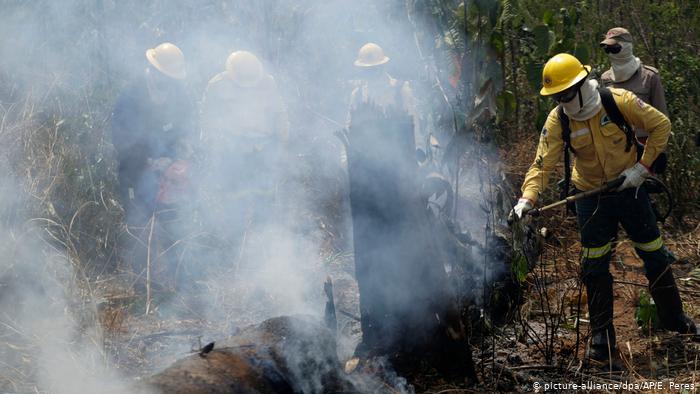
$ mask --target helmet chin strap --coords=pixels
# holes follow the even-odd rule
[[[590,73],[587,69],[586,71],[586,75],[583,79],[582,82],[579,83],[578,90],[579,108],[582,109],[583,107],[583,101],[582,96],[581,89],[584,83],[588,80],[588,75],[589,77]]]
[[[588,76],[591,75],[591,72],[589,71],[584,67],[584,70],[586,70],[586,76],[587,77],[583,78],[583,81],[580,86],[579,84],[578,91],[578,106],[579,108],[583,108],[583,96],[581,93],[581,88],[586,81],[588,81]]]
[[[579,86],[578,92],[579,106],[579,108],[583,108],[583,101],[582,96],[581,89]]]

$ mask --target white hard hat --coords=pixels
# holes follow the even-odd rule
[[[146,57],[150,64],[163,74],[175,79],[183,79],[186,77],[185,62],[184,56],[181,50],[176,45],[166,42],[160,44],[154,48],[146,50]]]
[[[385,56],[383,49],[378,45],[374,43],[367,43],[361,47],[358,53],[358,57],[353,64],[358,67],[372,67],[384,64],[390,60],[389,57]]]

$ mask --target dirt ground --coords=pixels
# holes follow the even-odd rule
[[[542,391],[545,383],[601,384],[618,382],[639,383],[662,381],[666,392],[683,392],[677,387],[670,389],[669,382],[695,384],[700,356],[700,344],[689,338],[661,331],[643,331],[635,320],[641,293],[647,288],[642,264],[623,235],[610,268],[614,277],[615,307],[614,317],[622,371],[609,372],[604,366],[588,365],[584,358],[589,332],[585,295],[578,280],[580,247],[574,219],[556,211],[539,219],[538,227],[546,227],[552,235],[545,242],[544,252],[525,282],[525,297],[517,315],[501,327],[493,327],[485,317],[473,325],[471,341],[479,382],[468,382],[458,377],[444,378],[428,365],[417,362],[403,369],[402,379],[392,374],[384,392],[455,393],[480,392],[525,392]],[[228,282],[213,278],[207,283],[209,295],[216,295],[216,310],[202,310],[199,304],[173,293],[155,293],[152,313],[144,314],[144,298],[132,274],[124,273],[99,280],[94,291],[99,297],[96,307],[104,333],[105,356],[122,375],[129,379],[142,379],[197,351],[206,343],[232,336],[249,325],[278,314],[280,305],[286,304],[281,293],[252,287],[244,280]],[[294,214],[297,225],[291,231],[300,232],[320,248],[314,252],[319,258],[296,268],[319,284],[303,294],[305,300],[318,307],[313,314],[322,315],[324,302],[323,283],[327,275],[333,279],[338,322],[338,356],[341,362],[349,360],[360,338],[358,295],[347,224],[342,217],[348,213],[334,200],[321,205],[323,209],[307,207]],[[679,259],[673,267],[687,314],[696,321],[700,321],[700,218],[687,218],[683,226],[668,222],[663,228],[665,243]],[[504,171],[513,184],[518,185],[529,164],[532,145],[502,154]],[[21,353],[29,366],[33,356],[29,350]],[[606,391],[598,386],[591,386],[591,391]],[[336,200],[343,193],[330,193]],[[568,392],[579,391],[571,388],[558,391]]]
[[[429,366],[418,363],[404,372],[412,391],[432,393],[489,392],[533,392],[537,383],[568,383],[587,384],[625,382],[641,383],[661,380],[668,387],[669,382],[694,384],[700,356],[700,344],[690,338],[659,331],[643,331],[634,320],[641,294],[646,288],[643,265],[623,235],[611,264],[615,296],[614,317],[622,371],[611,372],[603,366],[586,364],[584,355],[589,333],[585,294],[578,280],[579,243],[574,219],[558,211],[541,218],[538,227],[546,227],[551,233],[539,262],[526,281],[525,300],[517,317],[503,327],[487,327],[485,337],[478,332],[471,338],[479,380],[476,384],[459,379],[445,379]],[[126,306],[119,308],[113,305],[104,311],[103,321],[108,330],[107,342],[119,365],[128,376],[145,377],[193,351],[209,340],[233,334],[243,325],[252,323],[265,312],[238,315],[226,324],[207,321],[193,315],[191,319],[175,319],[159,312],[146,317],[129,312]],[[335,281],[335,298],[339,321],[338,353],[341,361],[349,360],[361,334],[355,317],[359,315],[357,287],[353,277],[352,254],[334,244],[333,219],[308,213],[306,220],[320,222],[316,236],[323,241],[324,265],[316,267]],[[688,315],[700,323],[700,268],[700,220],[690,217],[683,230],[668,224],[664,229],[666,243],[680,260],[673,268]],[[506,171],[516,185],[528,166],[528,154],[510,151]],[[121,291],[124,305],[133,302]],[[398,392],[406,388],[395,389],[387,385],[386,390]],[[319,295],[323,286],[319,281]],[[246,297],[242,288],[240,297]]]
[[[589,332],[585,293],[578,280],[580,244],[574,217],[564,216],[563,209],[540,218],[536,226],[548,228],[550,234],[539,262],[527,280],[529,291],[518,322],[504,328],[493,337],[491,349],[482,353],[483,389],[497,391],[536,391],[534,384],[538,383],[541,392],[545,383],[593,383],[583,391],[607,391],[594,383],[616,382],[639,383],[623,391],[642,392],[695,392],[699,386],[696,380],[700,351],[700,344],[691,337],[640,327],[634,317],[641,304],[640,295],[648,291],[642,263],[621,230],[616,253],[611,261],[611,272],[614,278],[614,318],[621,371],[610,372],[608,366],[590,365],[585,361],[585,350]],[[700,290],[700,223],[699,217],[689,217],[681,224],[669,220],[661,227],[665,243],[679,260],[672,266],[681,295],[686,313],[696,322],[700,322],[699,298]],[[513,184],[519,185],[530,163],[534,142],[503,155],[506,171]],[[570,387],[559,391],[566,392],[580,391]],[[659,382],[661,386],[650,386],[651,382]],[[547,360],[548,351],[554,356]]]

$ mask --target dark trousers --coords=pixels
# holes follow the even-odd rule
[[[592,336],[592,347],[597,347],[605,353],[609,344],[614,348],[615,340],[615,331],[613,325],[613,279],[609,270],[612,246],[611,241],[617,232],[618,225],[622,226],[635,246],[635,251],[644,262],[645,274],[650,283],[656,282],[664,273],[668,277],[666,281],[674,281],[668,269],[673,257],[663,245],[647,192],[642,186],[639,190],[631,188],[620,192],[589,197],[576,201],[577,217],[582,246],[582,265],[581,269],[582,281],[586,287]],[[658,289],[652,287],[652,293],[659,306],[673,306],[672,316],[665,319],[670,321],[682,315],[680,300],[675,289],[673,303],[668,303],[669,297],[661,298]]]
[[[644,263],[645,270],[648,276],[657,277],[673,261],[673,257],[663,245],[648,195],[645,189],[642,187],[637,190],[632,188],[616,193],[593,196],[576,201],[577,217],[582,246],[583,257],[582,264],[582,277],[585,281],[588,276],[609,275],[611,240],[615,237],[619,222],[633,243],[637,253]]]

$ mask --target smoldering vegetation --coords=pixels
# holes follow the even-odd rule
[[[304,314],[320,319],[326,300],[321,289],[326,276],[333,277],[338,315],[337,355],[326,346],[312,351],[309,360],[320,359],[337,374],[340,362],[349,359],[360,338],[358,292],[354,277],[353,248],[344,146],[334,133],[346,127],[350,92],[362,76],[352,63],[365,42],[378,42],[391,59],[385,70],[400,81],[411,82],[421,124],[416,144],[432,159],[420,171],[442,173],[449,184],[459,184],[456,204],[435,201],[437,215],[457,216],[456,223],[472,233],[460,239],[462,261],[471,263],[460,277],[473,279],[474,284],[457,283],[472,302],[481,305],[483,278],[502,273],[501,268],[484,268],[489,259],[476,245],[485,244],[484,226],[488,220],[483,208],[478,164],[460,173],[439,163],[456,131],[450,102],[459,103],[457,90],[446,83],[437,90],[438,70],[450,62],[447,55],[434,47],[430,12],[418,3],[362,1],[321,2],[315,1],[167,1],[140,2],[132,1],[42,0],[34,2],[10,1],[2,5],[0,55],[0,147],[2,227],[0,283],[0,389],[11,392],[131,392],[134,377],[144,377],[201,348],[200,342],[253,332],[248,327],[278,316]],[[155,215],[129,227],[129,211],[119,196],[117,153],[112,135],[113,110],[123,88],[140,79],[148,64],[143,52],[163,42],[174,42],[185,54],[187,75],[182,85],[187,98],[182,102],[194,109],[193,126],[186,131],[192,144],[191,163],[205,163],[219,151],[239,152],[236,140],[214,145],[203,144],[199,117],[208,80],[223,71],[228,54],[241,49],[255,53],[274,82],[288,117],[289,137],[283,160],[259,162],[237,161],[235,168],[191,165],[188,190],[178,201],[176,218]],[[218,187],[234,177],[248,185],[273,178],[274,198],[217,194]],[[283,372],[310,386],[294,386],[294,391],[319,392],[325,386],[293,368]],[[282,347],[271,359],[286,357],[291,366],[305,363],[297,348]],[[388,380],[398,389],[406,389],[405,382],[395,376]],[[301,333],[313,337],[317,326],[302,325]],[[254,213],[247,209],[253,200],[259,203]]]

